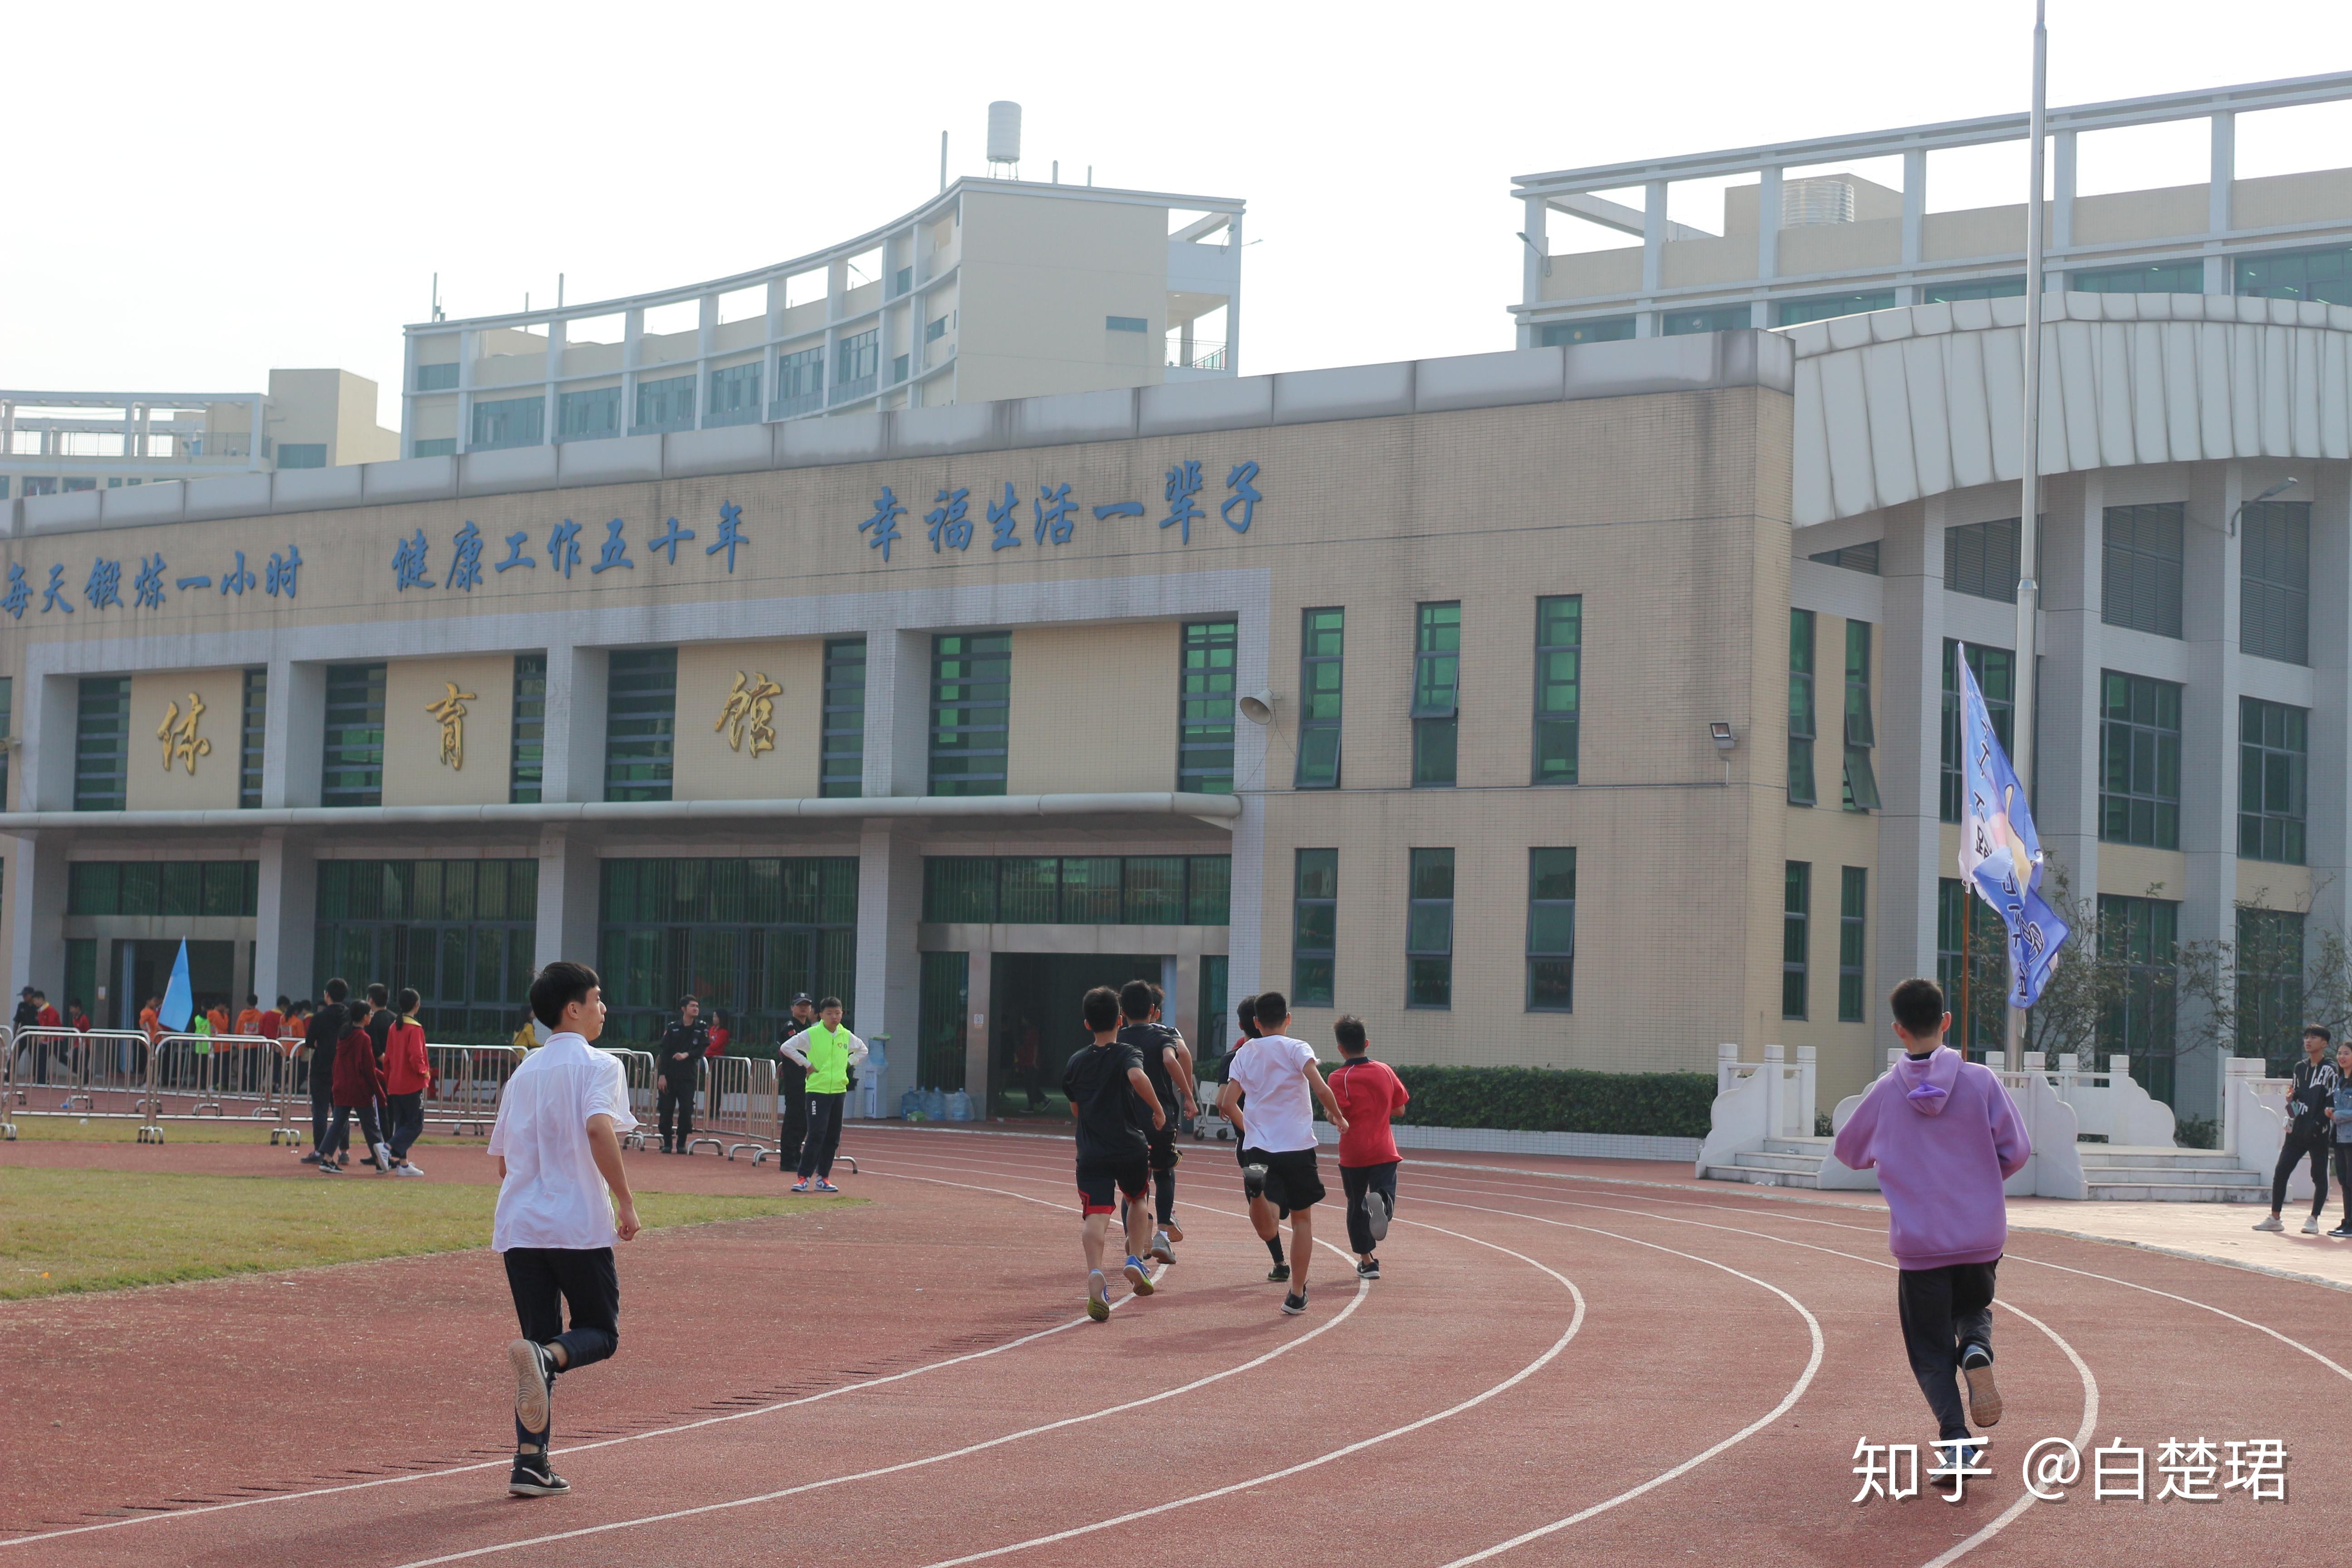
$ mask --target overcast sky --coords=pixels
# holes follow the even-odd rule
[[[396,426],[402,324],[425,318],[435,271],[452,318],[551,303],[562,271],[573,302],[690,283],[786,259],[888,221],[936,192],[940,132],[951,132],[950,172],[980,174],[988,100],[1025,106],[1024,177],[1080,181],[1246,199],[1244,373],[1503,349],[1520,279],[1515,174],[2021,110],[2029,97],[2030,3],[1895,5],[1878,0],[1635,5],[1066,5],[482,4],[351,7],[308,5],[24,6],[11,15],[1,111],[13,146],[0,241],[0,386],[93,390],[258,391],[270,366],[344,366],[381,383],[383,420]],[[2244,14],[2166,0],[2055,0],[2051,101],[2063,104],[2323,72],[2352,66],[2352,4],[2277,0]],[[2080,164],[2085,191],[2202,180],[2202,123],[2085,138]],[[2352,164],[2352,112],[2335,105],[2242,121],[2242,174]],[[2022,199],[2025,159],[2015,148],[1934,161],[1931,209]],[[1676,218],[1719,228],[1717,189],[1677,191]]]

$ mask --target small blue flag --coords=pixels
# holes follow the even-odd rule
[[[1956,647],[1954,656],[1961,687],[1961,741],[1964,797],[1958,860],[1963,878],[2002,920],[2008,934],[2011,976],[2008,1005],[2029,1009],[2042,993],[2070,929],[2039,895],[2042,859],[2027,795],[2000,742],[1962,646]]]
[[[159,1021],[166,1030],[176,1033],[185,1029],[194,1011],[192,991],[189,976],[186,942],[184,938],[179,948],[172,975],[160,1009]]]

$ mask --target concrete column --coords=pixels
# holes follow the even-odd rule
[[[16,834],[6,888],[10,907],[11,959],[7,988],[10,1005],[23,986],[35,985],[64,1003],[65,955],[64,918],[67,902],[67,853],[69,838],[62,832]]]
[[[2232,204],[2234,178],[2235,114],[2224,111],[2211,116],[2208,225],[2209,236],[2219,237],[2233,226]],[[2204,293],[2227,295],[2232,292],[2229,258],[2210,253],[2204,258]]]
[[[1538,196],[1523,199],[1523,233],[1529,243],[1522,247],[1523,302],[1531,306],[1541,302],[1543,256],[1548,245],[1548,220],[1549,205],[1547,199]],[[1518,326],[1518,348],[1535,347],[1534,329],[1523,320]]]
[[[549,647],[542,756],[542,800],[547,803],[595,802],[603,799],[608,682],[608,654],[604,648],[557,644]]]
[[[551,826],[543,827],[537,851],[538,882],[534,961],[537,968],[562,959],[593,964],[597,957],[597,928],[600,910],[600,864],[593,837],[579,829]]]
[[[1776,165],[1761,169],[1759,197],[1758,278],[1768,280],[1778,276],[1778,240],[1781,226],[1782,170]]]
[[[253,989],[268,1004],[282,994],[295,999],[312,994],[315,960],[317,868],[316,843],[310,836],[266,829],[260,845]]]
[[[453,451],[461,455],[470,450],[470,442],[474,395],[473,380],[478,350],[478,334],[471,329],[459,331],[457,426]]]
[[[1161,1020],[1175,1026],[1192,1047],[1196,1058],[1203,1054],[1199,1013],[1199,994],[1202,956],[1197,932],[1187,929],[1187,933],[1180,936],[1177,952],[1167,964],[1161,984],[1166,994]]]
[[[1881,797],[1874,935],[1869,995],[1884,994],[1900,976],[1935,975],[1938,879],[1948,874],[1941,852],[1940,799],[1943,612],[1943,531],[1947,520],[1947,497],[1937,496],[1918,507],[1895,510],[1880,545],[1884,620],[1888,627],[1908,627],[1906,634],[1879,638],[1878,741],[1875,757]]]
[[[559,395],[558,383],[562,374],[567,343],[567,322],[561,317],[548,322],[548,346],[545,354],[542,425],[545,440],[551,444],[558,440]]]
[[[1642,276],[1642,291],[1646,296],[1653,295],[1662,287],[1663,252],[1668,222],[1667,212],[1668,181],[1654,180],[1646,183],[1644,194]]]
[[[2352,625],[2347,625],[2347,606],[2352,606],[2352,483],[2344,465],[2322,465],[2305,479],[2312,488],[2309,652],[2314,673],[2307,774],[2307,858],[2315,889],[2310,927],[2343,931],[2352,912],[2347,879],[2352,879]]]
[[[2186,510],[2183,633],[2189,647],[2189,679],[2182,703],[2181,847],[2187,862],[2179,933],[2184,942],[2235,942],[2236,864],[2235,839],[2238,798],[2239,542],[2225,527],[2243,491],[2242,465],[2232,462],[2193,469]],[[2175,1106],[2181,1114],[2216,1115],[2224,1050],[2200,1050],[2177,1058]],[[2185,1037],[2203,1023],[2185,1000],[2178,1025]]]
[[[2046,248],[2056,251],[2070,249],[2074,243],[2074,205],[2077,183],[2077,132],[2066,130],[2053,135],[2050,220]]]
[[[644,313],[642,308],[625,311],[625,331],[621,403],[616,423],[619,433],[624,436],[635,433],[637,395],[638,373],[644,331]]]
[[[989,1113],[988,1093],[990,1048],[995,1020],[992,1005],[992,947],[975,946],[968,952],[967,990],[964,1024],[966,1090],[973,1099],[976,1118],[984,1120]],[[914,961],[919,969],[919,956]]]
[[[78,677],[29,674],[19,681],[16,721],[20,749],[16,767],[17,807],[21,811],[60,811],[72,810],[79,688]]]
[[[910,824],[868,821],[861,832],[856,975],[854,998],[858,1033],[864,1037],[888,1037],[887,1061],[878,1079],[882,1115],[893,1114],[898,1097],[915,1083],[919,1039],[919,975],[918,943],[922,889],[921,852]]]
[[[1922,259],[1927,176],[1926,152],[1914,149],[1904,153],[1903,205],[1901,226],[1901,265],[1907,269],[1916,268]],[[1897,289],[1897,304],[1907,305],[1918,302],[1916,287],[1907,282]]]
[[[267,668],[262,805],[270,809],[317,806],[320,802],[325,698],[325,666],[315,663],[299,663],[277,654]]]
[[[916,796],[927,793],[929,725],[930,637],[928,632],[882,631],[867,637],[866,695],[863,792],[867,797]]]
[[[2080,488],[2045,481],[2042,559],[2042,655],[2032,782],[2035,819],[2045,857],[2063,867],[2075,896],[2095,906],[2098,874],[2099,727],[2104,490],[2100,472],[2094,469],[2074,481]]]

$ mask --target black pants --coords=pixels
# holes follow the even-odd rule
[[[383,1142],[374,1106],[371,1104],[355,1108],[333,1107],[331,1124],[319,1141],[317,1148],[322,1159],[340,1150],[347,1150],[350,1144],[349,1123],[355,1115],[359,1121],[367,1144],[372,1152],[376,1144]]]
[[[388,1096],[389,1124],[386,1138],[395,1160],[404,1159],[423,1131],[424,1118],[422,1108],[423,1093],[418,1092]]]
[[[796,1171],[803,1181],[814,1175],[827,1180],[838,1151],[845,1093],[807,1093],[807,1130]]]
[[[676,1119],[676,1144],[682,1149],[693,1137],[694,1089],[691,1084],[681,1086],[673,1082],[659,1091],[657,1116],[660,1139],[665,1151],[673,1144],[673,1115]]]
[[[1347,1203],[1347,1226],[1351,1248],[1361,1257],[1373,1254],[1377,1242],[1371,1232],[1365,1198],[1372,1192],[1380,1193],[1387,1209],[1392,1215],[1396,1205],[1396,1175],[1400,1163],[1391,1162],[1375,1165],[1358,1167],[1341,1166],[1340,1173]]]
[[[1149,1135],[1148,1157],[1155,1199],[1155,1216],[1158,1226],[1164,1227],[1173,1221],[1176,1168],[1181,1156],[1172,1122],[1170,1127]]]
[[[780,1116],[778,1166],[780,1171],[797,1170],[808,1128],[809,1096],[803,1086],[787,1082],[782,1089],[782,1105]]]
[[[331,1066],[321,1071],[314,1062],[310,1075],[310,1089],[314,1151],[323,1151],[333,1110],[331,1082]]]
[[[2323,1138],[2305,1138],[2291,1131],[2284,1141],[2273,1173],[2272,1195],[2273,1214],[2283,1211],[2288,1182],[2298,1162],[2308,1157],[2314,1182],[2313,1217],[2324,1212],[2328,1194],[2328,1163],[2331,1145]]]
[[[1955,1378],[1963,1352],[1976,1346],[1991,1355],[1991,1304],[1995,1293],[1997,1260],[1899,1272],[1898,1304],[1901,1325],[1911,1369],[1937,1421],[1939,1441],[1963,1438],[1971,1435]]]
[[[562,1371],[574,1371],[614,1355],[617,1346],[618,1285],[613,1250],[517,1247],[503,1254],[504,1266],[522,1336],[539,1344],[563,1344],[569,1360]],[[551,1447],[551,1406],[546,1432],[526,1433],[517,1422],[518,1448],[528,1443]],[[562,1308],[569,1308],[571,1327],[565,1330]]]

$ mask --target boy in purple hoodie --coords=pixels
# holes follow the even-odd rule
[[[1971,1436],[1954,1383],[1956,1367],[1969,1385],[1969,1413],[1981,1428],[1997,1424],[2002,1405],[1993,1377],[1990,1328],[1996,1269],[2007,1240],[2003,1180],[2023,1167],[2032,1150],[2016,1109],[1997,1074],[1943,1045],[1950,1021],[1940,989],[1931,981],[1915,978],[1896,985],[1890,998],[1895,1032],[1907,1057],[1871,1086],[1833,1143],[1836,1159],[1853,1170],[1874,1168],[1890,1212],[1890,1247],[1899,1267],[1898,1310],[1910,1365],[1948,1444]]]

